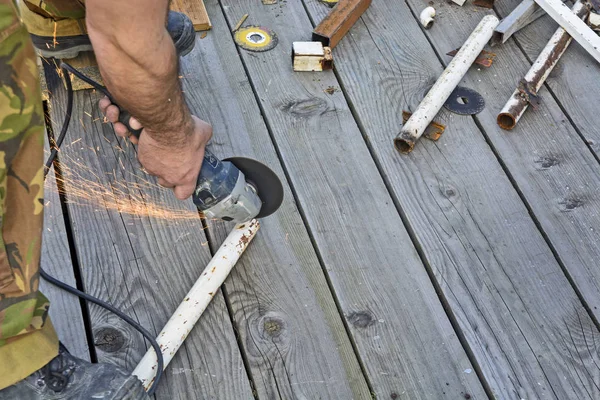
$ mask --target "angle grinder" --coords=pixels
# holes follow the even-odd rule
[[[222,161],[206,148],[203,161],[192,198],[194,203],[205,216],[210,219],[220,219],[226,221],[245,222],[255,218],[261,218],[272,214],[278,209],[283,200],[283,187],[281,181],[271,169],[256,160],[242,157],[231,157]],[[142,130],[132,129],[129,124],[130,113],[121,109],[119,121],[124,124],[133,135],[139,138]]]
[[[219,159],[206,148],[203,161],[192,198],[199,210],[208,218],[240,223],[270,215],[278,209],[283,200],[283,187],[277,175],[269,168],[256,160],[240,157],[234,157],[223,160]],[[119,121],[127,127],[130,133],[139,138],[142,129],[134,129],[129,126],[130,113],[119,106],[107,88],[86,76],[65,62],[61,62],[61,67],[66,73],[68,89],[71,87],[69,72],[104,93],[119,110]],[[66,130],[67,123],[63,130]]]

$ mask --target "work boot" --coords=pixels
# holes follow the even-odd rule
[[[58,356],[51,360],[48,364],[21,381],[0,391],[0,400],[82,400],[93,399],[108,400],[149,400],[150,398],[137,378],[119,367],[109,364],[93,364],[71,355],[61,343]]]
[[[81,52],[93,50],[86,28],[84,19],[65,19],[57,21],[44,17],[33,12],[24,6],[20,6],[23,20],[30,34],[34,46],[39,55],[45,58],[67,59],[76,57]],[[194,49],[195,39],[195,32],[192,21],[184,14],[177,12],[169,11],[167,21],[167,30],[172,38],[179,56],[185,56]]]

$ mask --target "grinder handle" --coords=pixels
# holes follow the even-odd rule
[[[129,121],[131,117],[130,113],[128,111],[124,110],[118,106],[120,110],[119,115],[119,122],[123,123],[127,128],[132,135],[139,139],[142,129],[134,129],[129,125]]]

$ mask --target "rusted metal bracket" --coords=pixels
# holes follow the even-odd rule
[[[476,0],[472,2],[474,5],[490,9],[493,8],[495,0]]]
[[[371,4],[371,0],[340,0],[336,6],[332,10],[317,26],[313,31],[312,40],[321,42],[325,46],[333,49],[346,34],[349,30]]]
[[[517,90],[518,90],[520,95],[528,104],[532,106],[535,111],[541,103],[541,99],[533,89],[535,89],[523,78],[519,83]]]
[[[482,50],[475,60],[474,63],[485,67],[488,68],[492,65],[493,61],[496,56],[496,54],[485,50]],[[452,57],[456,55],[460,49],[461,48],[458,48],[447,53],[445,54]]]
[[[433,121],[424,129],[423,136],[428,139],[433,141],[437,141],[441,136],[445,130],[446,126],[437,122]],[[403,120],[403,124],[405,124],[411,116],[412,114],[411,112],[403,110],[402,113]]]

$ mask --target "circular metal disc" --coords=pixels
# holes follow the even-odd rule
[[[278,38],[276,34],[268,28],[257,26],[246,26],[235,31],[234,38],[235,42],[241,47],[247,50],[259,52],[270,50],[276,46],[278,42]]]
[[[282,203],[284,195],[282,183],[276,174],[270,168],[255,160],[242,157],[232,157],[225,160],[231,162],[245,175],[246,181],[250,183],[257,189],[257,193],[263,204],[259,213],[255,218],[261,218],[270,215],[276,211]]]
[[[485,107],[485,101],[479,93],[469,88],[457,86],[444,105],[445,108],[455,113],[463,115],[472,115],[480,113]]]

